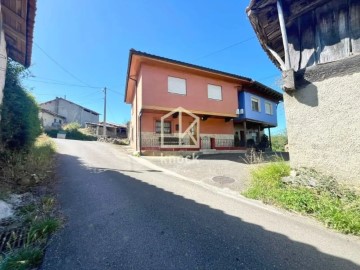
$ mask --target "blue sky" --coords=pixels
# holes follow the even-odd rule
[[[101,0],[68,0],[56,1],[38,0],[38,5],[35,26],[31,72],[34,76],[24,81],[24,85],[31,91],[39,102],[50,100],[57,96],[66,98],[103,114],[103,87],[109,87],[108,100],[107,121],[121,123],[130,119],[130,106],[123,103],[128,57],[130,48],[174,59],[253,78],[279,91],[278,81],[281,75],[279,70],[275,67],[261,48],[245,13],[245,9],[249,1],[239,0],[213,1],[197,0],[191,1],[175,0]],[[278,107],[279,127],[272,132],[279,132],[285,128],[283,104]],[[54,59],[59,65],[55,64]]]

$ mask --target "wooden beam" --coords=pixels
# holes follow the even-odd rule
[[[289,70],[291,66],[290,59],[289,51],[287,34],[286,30],[286,26],[284,16],[281,0],[277,0],[278,20],[279,18],[280,27],[282,38],[285,56],[285,70]]]
[[[18,31],[7,24],[5,24],[3,25],[5,33],[5,35],[7,31],[10,35],[14,36],[22,41],[26,43],[26,35],[21,33],[22,32],[18,32]]]
[[[22,17],[15,12],[11,9],[4,5],[2,5],[1,9],[5,15],[7,15],[18,22],[22,24],[26,24],[26,19]]]

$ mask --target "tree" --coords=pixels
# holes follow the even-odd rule
[[[274,135],[271,138],[273,152],[274,151],[282,152],[285,151],[285,145],[289,143],[288,142],[287,134],[286,130],[283,130],[281,133]]]

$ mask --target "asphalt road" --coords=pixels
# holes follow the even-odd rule
[[[144,165],[138,162],[142,158],[131,158],[114,146],[106,143],[57,140],[58,150],[58,190],[60,204],[66,220],[66,225],[51,240],[47,249],[42,269],[54,270],[79,269],[263,269],[360,269],[360,243],[359,238],[341,235],[326,229],[310,219],[291,214],[251,201],[193,183]]]

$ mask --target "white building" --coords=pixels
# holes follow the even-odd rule
[[[42,127],[46,129],[59,129],[62,125],[66,123],[66,117],[59,115],[51,111],[41,108],[39,111],[39,118],[41,122]]]
[[[75,122],[79,123],[84,128],[86,122],[97,123],[99,122],[99,113],[89,109],[65,99],[57,97],[56,99],[40,104],[41,108],[61,116],[65,117],[67,123]]]

